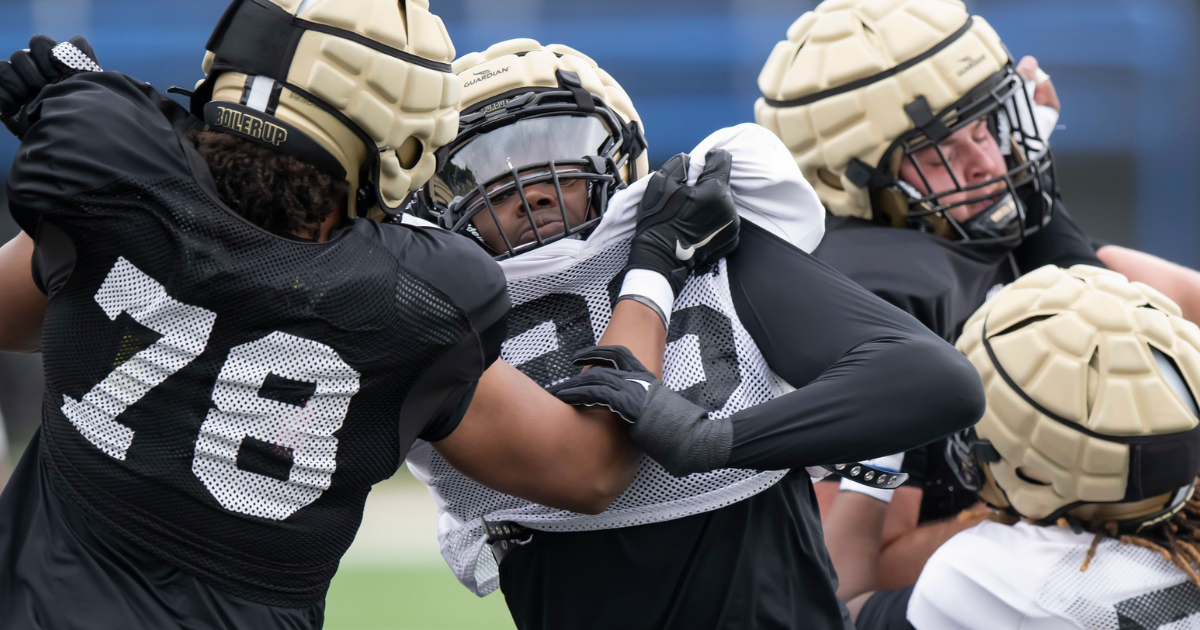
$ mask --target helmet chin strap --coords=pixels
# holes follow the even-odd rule
[[[994,203],[965,221],[959,222],[959,226],[971,240],[982,240],[1015,238],[1019,236],[1022,230],[1021,211],[1018,200],[1011,193],[1003,196]]]

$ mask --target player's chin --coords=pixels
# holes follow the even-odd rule
[[[553,221],[540,226],[537,230],[537,235],[544,239],[558,235],[562,233],[564,225],[561,221]],[[531,228],[525,227],[516,239],[512,241],[516,247],[535,242],[537,240],[534,232]]]

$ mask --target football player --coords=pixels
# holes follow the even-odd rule
[[[483,484],[545,504],[596,514],[607,506],[635,475],[638,456],[613,414],[576,411],[497,359],[504,338],[509,300],[500,268],[471,241],[438,229],[378,224],[432,174],[437,147],[455,136],[459,80],[448,65],[454,53],[444,28],[423,2],[310,0],[287,2],[236,0],[209,41],[205,79],[192,95],[192,114],[147,85],[101,69],[83,39],[59,45],[41,36],[0,66],[0,117],[23,142],[8,179],[9,206],[25,234],[0,250],[0,333],[4,350],[42,350],[48,384],[42,425],[0,500],[0,628],[318,628],[322,623],[324,593],[359,524],[369,487],[394,473],[418,436]],[[653,289],[715,248],[736,244],[733,208],[699,206],[716,227],[706,228],[689,207],[668,218],[648,211],[632,265]],[[613,327],[631,348],[646,339],[660,357],[665,333],[643,325],[659,317],[640,301],[628,300]],[[674,254],[680,240],[690,244],[691,263]],[[490,414],[466,412],[473,393]]]
[[[1028,58],[1018,67],[990,26],[979,16],[970,16],[958,0],[908,0],[888,3],[830,0],[798,19],[772,53],[758,80],[764,96],[756,104],[756,120],[781,137],[831,215],[830,230],[816,256],[874,293],[907,312],[948,341],[956,341],[964,322],[995,288],[1045,264],[1101,266],[1090,239],[1075,224],[1059,199],[1049,135],[1057,118],[1058,103],[1052,85]],[[892,504],[879,568],[889,586],[912,584],[920,570],[920,560],[972,520],[951,518],[977,500],[957,482],[944,458],[945,441],[905,454],[903,469],[910,474],[906,485],[895,492],[874,493]],[[1195,273],[1159,261],[1141,266],[1123,264],[1117,269],[1160,288],[1181,303],[1195,303]],[[1104,262],[1149,258],[1107,247],[1100,251]],[[826,507],[838,490],[836,483],[822,483],[817,489]],[[846,484],[845,490],[863,490],[857,484]]]
[[[855,493],[839,494],[828,519],[831,550],[858,557],[838,563],[843,588],[862,630],[1038,628],[1103,628],[1141,630],[1195,627],[1200,620],[1200,554],[1196,548],[1200,522],[1200,501],[1194,495],[1200,464],[1200,424],[1196,406],[1200,383],[1200,329],[1180,317],[1181,309],[1159,292],[1110,271],[1079,265],[1066,271],[1050,266],[1027,275],[1003,290],[970,319],[957,345],[980,371],[987,391],[987,412],[976,427],[953,437],[951,451],[960,483],[998,510],[990,519],[955,535],[927,561],[915,587],[870,593],[879,581],[871,575],[886,504]]]
[[[601,515],[584,515],[515,498],[475,484],[429,447],[412,449],[408,462],[439,500],[439,540],[445,558],[462,583],[481,596],[500,588],[519,628],[851,628],[838,600],[806,466],[851,461],[922,443],[974,422],[982,404],[976,376],[954,350],[911,319],[809,256],[823,234],[823,211],[781,142],[756,124],[723,129],[649,178],[638,114],[619,84],[586,56],[570,48],[523,39],[504,42],[454,62],[464,84],[460,134],[442,150],[441,167],[425,191],[423,211],[499,259],[515,304],[502,357],[571,403],[608,405],[632,423],[631,434],[649,453],[630,488]],[[739,251],[682,277],[655,298],[668,344],[664,360],[638,362],[620,348],[591,348],[637,278],[621,272],[643,233],[636,220],[649,209],[679,207],[728,193],[742,218]],[[599,365],[580,375],[580,362]]]

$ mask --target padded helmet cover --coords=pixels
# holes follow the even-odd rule
[[[1001,458],[985,465],[1002,496],[982,495],[995,505],[1007,504],[1022,516],[1035,519],[1056,518],[1083,505],[1097,503],[1131,503],[1169,492],[1186,500],[1196,476],[1200,441],[1194,398],[1200,390],[1200,328],[1181,317],[1179,307],[1153,288],[1111,271],[1080,265],[1064,270],[1049,265],[1027,275],[1001,291],[970,318],[957,345],[980,372],[987,396],[987,411],[975,429],[979,438],[990,442]]]
[[[512,257],[563,238],[587,237],[600,221],[613,194],[649,173],[649,161],[639,115],[623,88],[590,58],[562,44],[545,46],[531,39],[515,39],[496,44],[484,51],[466,55],[452,64],[464,87],[460,105],[461,117],[457,137],[438,151],[439,170],[413,205],[413,213],[477,240],[498,259]],[[545,185],[557,194],[562,229],[555,233],[545,233],[533,225],[535,212],[526,196],[528,186]],[[501,225],[495,207],[515,200],[524,205],[523,216],[529,223],[533,241],[520,242]],[[577,195],[585,182],[586,208],[571,206],[564,201],[563,190],[570,186]]]
[[[532,39],[514,39],[495,44],[484,51],[470,53],[453,62],[453,69],[464,85],[459,111],[475,110],[479,104],[503,100],[498,97],[527,88],[559,88],[559,82],[556,73],[561,70],[575,73],[580,79],[583,89],[597,96],[626,123],[636,122],[641,126],[641,119],[628,95],[618,82],[589,57],[567,46],[555,44],[544,46]],[[634,171],[621,173],[627,185],[648,174],[649,166],[648,155],[644,150],[634,163]]]
[[[427,0],[234,0],[210,42],[204,65],[206,78],[198,87],[193,112],[209,99],[245,104],[255,75],[266,77],[281,85],[263,113],[282,121],[318,143],[343,166],[351,185],[350,215],[366,214],[367,207],[356,210],[356,204],[379,205],[393,213],[409,193],[420,188],[435,172],[435,150],[455,137],[458,123],[457,106],[461,85],[449,65],[456,52],[440,18],[430,12]],[[283,34],[253,32],[273,19]],[[224,50],[242,54],[242,59],[226,60]],[[361,185],[367,188],[366,194],[354,194]],[[247,42],[256,34],[262,41]],[[265,68],[278,59],[279,66]]]
[[[959,0],[827,0],[803,15],[788,30],[787,39],[776,44],[758,79],[762,97],[755,104],[756,121],[781,138],[829,211],[840,216],[875,219],[869,189],[856,186],[847,176],[847,168],[852,158],[877,167],[890,145],[915,126],[903,108],[922,95],[936,113],[965,97],[976,86],[1004,68],[1012,60],[994,30],[980,16],[971,17]],[[934,54],[921,58],[942,45]]]

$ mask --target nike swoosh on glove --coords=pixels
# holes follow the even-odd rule
[[[23,108],[38,95],[45,86],[83,72],[99,72],[103,70],[98,64],[94,50],[84,37],[79,36],[61,44],[44,35],[38,35],[31,39],[28,49],[15,52],[8,61],[0,61],[0,121],[20,140],[29,126],[23,116]]]
[[[596,346],[579,352],[573,357],[574,365],[594,367],[547,390],[567,404],[579,406],[604,406],[632,424],[630,433],[633,440],[670,473],[678,477],[723,468],[729,460],[733,434],[732,423],[727,419],[711,419],[707,411],[667,388],[633,356],[629,350],[621,346]]]
[[[675,156],[651,177],[637,212],[637,225],[626,270],[645,269],[657,272],[667,278],[677,296],[693,270],[704,268],[731,253],[737,248],[740,222],[733,200],[729,182],[732,158],[724,149],[715,149],[706,154],[705,167],[694,186],[687,185],[690,158],[686,153]]]

